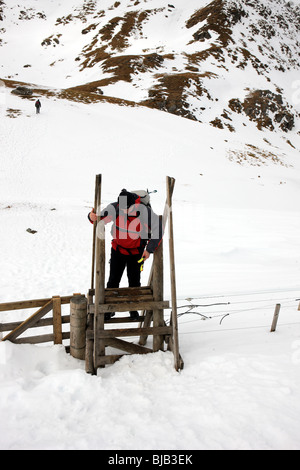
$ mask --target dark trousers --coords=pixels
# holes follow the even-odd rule
[[[126,266],[127,272],[129,287],[138,287],[141,285],[140,280],[141,274],[140,269],[140,265],[137,261],[141,258],[141,254],[135,255],[125,255],[116,250],[115,251],[112,247],[111,251],[110,268],[110,272],[109,279],[107,285],[108,288],[115,288],[119,287],[120,282]]]

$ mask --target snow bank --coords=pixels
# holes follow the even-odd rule
[[[299,449],[299,439],[299,343],[289,344],[293,335],[292,329],[281,327],[279,332],[273,336],[265,330],[214,332],[199,336],[193,335],[190,347],[183,340],[182,351],[187,366],[180,374],[174,371],[172,354],[159,352],[151,355],[125,357],[113,366],[99,371],[97,377],[86,375],[82,362],[69,357],[61,346],[40,347],[31,345],[14,345],[10,343],[0,343],[1,406],[0,449],[101,449],[134,450],[265,449]]]

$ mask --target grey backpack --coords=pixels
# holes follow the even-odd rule
[[[151,193],[155,193],[158,191],[156,190],[150,192],[147,190],[135,190],[130,192],[137,194],[140,198],[141,203],[142,203],[146,206],[151,207],[150,200],[150,195]]]

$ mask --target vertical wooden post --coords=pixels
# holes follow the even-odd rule
[[[163,299],[163,241],[160,245],[154,254],[153,267],[153,277],[152,281],[153,293],[153,297],[154,301],[162,301]],[[164,326],[164,310],[153,310],[153,326],[156,327],[160,326]],[[164,350],[164,336],[153,335],[153,351]]]
[[[86,331],[87,335],[86,340],[85,365],[85,371],[89,374],[95,375],[96,371],[95,371],[93,355],[94,353],[94,340],[89,336],[88,338],[88,332],[92,332],[93,330],[94,319],[94,315],[88,312],[87,317],[87,324]],[[90,289],[87,296],[88,304],[89,305],[93,304],[93,298],[94,294],[92,289]]]
[[[96,233],[97,225],[98,224],[94,223],[93,230],[93,235],[92,256],[92,262],[91,283],[91,289],[94,289],[95,266],[95,261],[96,241]],[[96,175],[95,184],[94,206],[94,210],[97,211],[98,197],[98,193],[100,185],[101,179],[101,175]]]
[[[171,292],[172,306],[172,315],[173,341],[174,366],[177,372],[180,368],[179,342],[178,333],[177,305],[176,281],[175,270],[175,259],[174,244],[173,223],[172,200],[172,186],[174,186],[175,180],[174,178],[167,177],[166,185],[167,187],[167,200],[169,211],[169,243],[170,265]]]
[[[104,330],[104,313],[99,313],[99,305],[104,304],[105,286],[105,227],[103,222],[101,222],[100,212],[101,200],[101,195],[102,175],[99,175],[99,185],[97,195],[97,205],[98,211],[96,235],[96,247],[95,251],[96,261],[95,284],[95,303],[94,326],[94,364],[96,371],[98,366],[98,358],[105,355],[105,344],[103,339],[101,340],[98,339],[98,332]]]
[[[70,354],[75,358],[85,360],[86,333],[87,311],[87,298],[83,295],[74,295],[70,301]]]
[[[52,297],[53,307],[53,328],[54,340],[54,344],[62,344],[62,329],[61,308],[61,300],[60,296],[54,296]]]
[[[277,324],[280,311],[281,306],[280,304],[276,304],[275,310],[272,323],[270,332],[275,332]]]
[[[299,312],[300,310],[300,303],[299,301],[298,310]]]
[[[144,314],[145,318],[143,324],[139,325],[146,327],[150,326],[153,317],[153,313],[152,310],[150,311],[145,311]],[[164,212],[162,218],[163,231],[164,231],[168,217],[169,213],[168,206],[168,202],[166,198],[166,200],[164,210]],[[152,263],[149,279],[148,282],[148,286],[151,286],[153,289],[153,279],[154,263],[154,259]],[[145,345],[147,340],[148,335],[141,335],[139,340],[139,344],[141,345]],[[173,192],[175,183],[174,179],[171,180],[170,197],[172,197]]]

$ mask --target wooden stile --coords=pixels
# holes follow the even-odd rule
[[[163,284],[163,243],[160,244],[153,257],[153,262],[149,279],[147,286],[128,288],[105,288],[105,237],[104,226],[98,215],[96,235],[93,239],[93,258],[95,266],[92,270],[92,277],[91,288],[88,295],[88,314],[86,336],[86,372],[96,374],[98,368],[110,364],[121,358],[125,354],[106,354],[107,347],[123,351],[129,354],[145,354],[164,349],[164,342],[168,343],[168,349],[174,353],[176,371],[183,367],[183,363],[178,351],[178,337],[174,338],[174,333],[178,335],[176,298],[174,301],[174,294],[176,297],[174,253],[171,253],[171,276],[173,289],[172,294],[172,319],[170,327],[165,324],[163,311],[169,308],[169,301],[164,301]],[[142,315],[136,321],[129,318],[117,316],[105,322],[104,313],[109,312],[128,312],[134,310],[142,311]],[[174,178],[169,178],[167,190],[168,194],[162,220],[164,228],[170,213],[169,208],[175,182]],[[96,183],[95,205],[99,208],[101,201],[101,175],[98,175],[98,187]],[[115,323],[132,323],[140,320],[139,328],[116,328]],[[119,339],[121,337],[139,337],[139,344]],[[153,348],[145,347],[148,335],[153,336]],[[172,238],[170,249],[174,249],[173,241],[172,222],[171,217],[171,234]],[[106,326],[114,325],[111,329]]]
[[[164,299],[164,289],[163,240],[155,253],[147,286],[120,288],[105,288],[105,228],[100,216],[102,176],[97,174],[95,184],[95,208],[97,212],[97,220],[93,228],[93,245],[91,286],[86,297],[81,294],[74,294],[70,296],[37,299],[14,302],[7,302],[0,304],[0,312],[13,310],[39,308],[36,312],[24,321],[5,323],[0,324],[0,332],[8,332],[2,341],[9,340],[15,343],[37,344],[44,342],[52,342],[56,344],[62,344],[64,340],[70,339],[70,346],[64,346],[75,357],[85,360],[86,373],[97,374],[97,368],[112,364],[126,354],[145,354],[163,350],[165,342],[168,346],[168,350],[173,351],[176,371],[184,366],[178,350],[178,336],[173,235],[173,224],[171,208],[171,200],[175,182],[174,178],[167,178],[167,198],[162,219],[163,228],[169,217],[169,229],[171,236],[169,243],[170,252],[172,295],[172,312],[169,327],[164,320],[164,310],[170,309],[170,303]],[[20,337],[27,329],[52,325],[52,333],[33,336]],[[121,312],[130,312],[134,310],[140,311],[141,315],[136,319],[132,319]],[[105,321],[105,312],[118,312],[122,314],[117,315],[109,320]],[[63,304],[70,304],[70,315],[62,315],[62,308]],[[106,354],[106,348],[112,348],[125,353],[122,354]],[[145,346],[148,336],[153,336],[153,347]],[[70,322],[70,331],[62,331],[62,325]],[[52,310],[54,315],[45,317]],[[139,323],[138,327],[133,327],[135,323]]]

